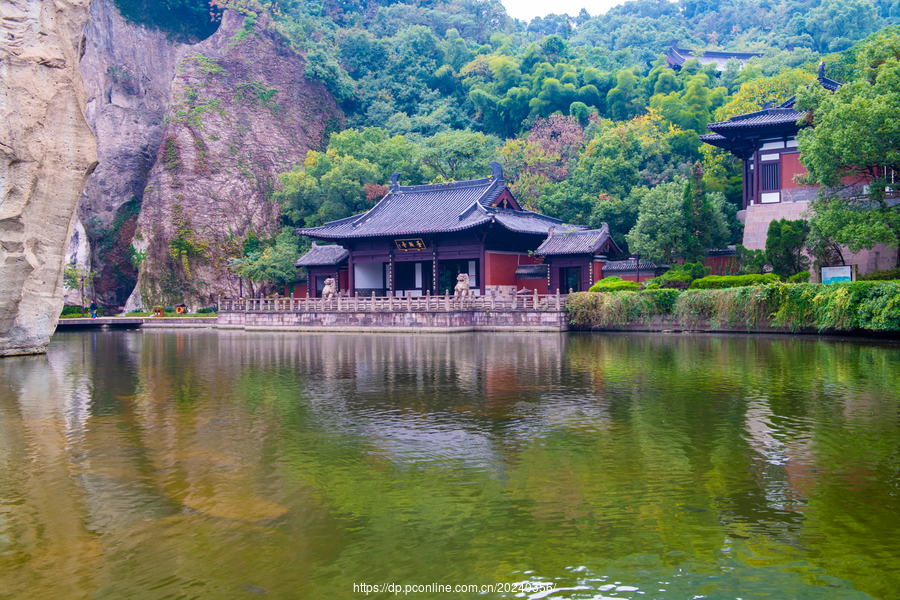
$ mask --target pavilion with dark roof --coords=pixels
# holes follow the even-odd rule
[[[791,98],[775,107],[765,106],[761,110],[732,117],[726,121],[708,124],[709,133],[699,136],[703,142],[725,149],[743,161],[743,209],[759,204],[769,204],[813,199],[817,193],[816,188],[803,186],[795,181],[795,176],[807,173],[800,161],[797,136],[800,129],[805,126],[806,112],[795,109],[796,97]],[[817,83],[829,91],[835,92],[842,84],[825,76],[823,62],[819,67]]]
[[[699,53],[694,50],[678,47],[678,40],[673,40],[670,45],[666,58],[667,66],[675,70],[679,70],[688,60],[696,59],[702,65],[714,64],[719,72],[726,70],[728,61],[731,60],[738,60],[741,64],[742,69],[751,58],[764,56],[764,53],[748,52],[717,51],[705,50]]]
[[[517,274],[521,268],[539,264],[542,260],[532,254],[551,235],[566,234],[586,228],[566,225],[557,219],[522,209],[506,185],[500,164],[491,162],[491,176],[481,179],[417,186],[400,186],[398,172],[392,175],[387,195],[367,212],[311,228],[298,229],[297,234],[334,243],[338,246],[316,246],[296,263],[307,268],[310,275],[309,290],[316,297],[327,277],[335,277],[340,291],[348,294],[415,296],[452,292],[461,273],[467,273],[473,293],[484,295],[488,286],[517,287],[525,272]],[[530,270],[527,275],[529,282],[539,282],[538,293],[547,293],[550,288],[546,279],[536,280]],[[585,263],[585,272],[579,277],[586,290],[589,285],[590,267]],[[334,264],[340,253],[326,248],[342,248],[347,255]],[[554,281],[551,267],[549,281]],[[620,253],[613,243],[612,251]]]
[[[573,229],[566,231],[552,231],[539,247],[534,252],[535,256],[542,257],[548,266],[548,285],[550,290],[559,289],[567,293],[569,289],[576,291],[586,291],[597,281],[602,278],[603,265],[609,255],[621,257],[622,253],[609,234],[608,225],[604,223],[600,229],[591,230]]]

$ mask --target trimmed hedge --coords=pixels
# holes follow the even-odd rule
[[[759,274],[738,275],[720,276],[709,276],[698,279],[693,282],[689,289],[724,289],[748,286],[770,284],[780,281],[779,276],[772,273],[759,275]]]
[[[895,268],[893,269],[873,271],[867,274],[859,274],[859,280],[868,281],[881,281],[900,280],[900,268]]]
[[[719,289],[696,289],[684,291],[664,289],[613,294],[572,294],[566,305],[571,324],[586,326],[602,326],[647,323],[655,316],[673,314],[683,326],[707,323],[713,327],[743,327],[750,328],[769,325],[795,330],[806,328],[843,331],[857,329],[877,331],[900,331],[900,281],[833,283],[828,285],[805,283],[794,284],[778,282],[770,284]]]
[[[619,277],[613,276],[604,278],[594,284],[589,290],[591,292],[610,292],[639,291],[640,287],[638,283],[631,281],[623,280]]]

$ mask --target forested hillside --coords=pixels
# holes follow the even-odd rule
[[[144,19],[180,35],[203,37],[208,19],[216,20],[227,7],[249,15],[269,12],[271,27],[289,46],[307,56],[306,76],[324,82],[344,111],[348,130],[332,135],[327,148],[309,153],[305,161],[280,177],[282,186],[272,196],[282,207],[282,226],[312,226],[365,210],[384,193],[390,172],[399,171],[404,185],[485,175],[487,162],[499,159],[515,194],[526,207],[575,223],[593,225],[608,222],[618,244],[642,244],[641,222],[672,230],[672,244],[645,249],[656,258],[686,255],[700,242],[685,233],[688,198],[699,199],[704,228],[702,243],[714,247],[740,241],[740,225],[735,218],[741,191],[740,166],[729,156],[699,142],[707,123],[784,100],[814,80],[819,60],[825,60],[828,76],[845,81],[858,77],[858,42],[900,18],[900,0],[632,0],[601,15],[550,15],[525,23],[510,18],[498,0],[437,2],[246,0],[170,0],[166,16],[151,12],[147,0],[116,0],[134,20]],[[733,60],[723,72],[691,60],[676,72],[666,66],[664,55],[671,41],[695,50],[733,50],[765,53],[743,69]],[[184,10],[195,17],[202,7],[206,15],[191,33],[173,16]],[[249,275],[253,256],[245,256],[234,265]]]

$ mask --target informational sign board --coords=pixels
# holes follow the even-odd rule
[[[822,281],[823,284],[846,282],[852,281],[853,277],[852,266],[840,266],[838,267],[824,267],[821,269]]]
[[[396,239],[395,242],[396,245],[399,250],[407,251],[414,250],[423,250],[427,248],[424,242],[421,238],[414,238],[412,239]]]

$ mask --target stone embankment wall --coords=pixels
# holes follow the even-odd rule
[[[757,250],[764,250],[767,238],[770,221],[783,219],[796,220],[809,218],[809,201],[797,201],[768,204],[760,204],[751,206],[739,216],[744,223],[743,245],[748,249]],[[867,273],[877,270],[894,268],[897,264],[897,251],[880,244],[869,250],[863,250],[855,255],[844,248],[844,259],[848,265],[858,265],[860,273]]]
[[[399,332],[433,333],[438,332],[492,331],[567,331],[568,321],[565,312],[547,311],[469,311],[373,312],[291,312],[247,311],[222,313],[218,314],[218,328],[223,329],[314,331]]]
[[[3,0],[0,10],[0,126],[0,356],[45,352],[63,306],[63,266],[66,250],[75,227],[75,211],[86,180],[97,164],[97,142],[85,119],[86,97],[77,65],[83,49],[83,31],[88,19],[89,0]]]

